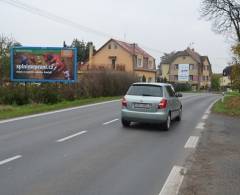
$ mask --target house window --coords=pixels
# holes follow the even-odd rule
[[[174,81],[177,81],[178,79],[178,75],[174,75]]]
[[[114,59],[116,58],[112,59],[112,69],[115,70],[116,68],[116,59]]]
[[[142,67],[142,60],[143,59],[139,58],[137,60],[137,67]]]
[[[111,44],[109,44],[108,47],[108,49],[111,49]]]
[[[178,70],[178,64],[175,64],[175,69]]]
[[[203,78],[203,81],[205,81],[205,76],[201,77]]]
[[[117,49],[117,44],[116,45],[115,43],[114,48]]]
[[[206,78],[207,82],[209,79],[209,77],[207,75]]]
[[[193,81],[193,75],[189,75],[189,80],[192,81]]]
[[[149,69],[153,69],[153,64],[151,60],[148,61],[149,67]]]
[[[194,64],[190,64],[189,67],[190,70],[193,70],[194,68]]]

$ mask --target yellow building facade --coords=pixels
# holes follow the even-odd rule
[[[105,70],[103,69],[112,70],[130,72],[134,72],[139,78],[140,82],[144,76],[147,82],[155,82],[156,76],[156,70],[155,59],[136,44],[132,44],[120,41],[113,39],[111,39],[106,43],[98,50],[93,55],[89,57],[89,61],[84,64],[83,67],[84,69],[89,71],[94,70]]]
[[[212,71],[211,64],[207,56],[202,56],[197,53],[193,49],[187,48],[186,50],[173,53],[171,53],[171,55],[165,57],[162,61],[160,65],[161,78],[174,83],[186,83],[186,81],[180,81],[178,80],[179,68],[178,70],[179,64],[188,64],[189,66],[189,79],[188,83],[198,88],[207,88],[211,87],[211,79]]]

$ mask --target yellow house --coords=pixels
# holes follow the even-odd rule
[[[156,74],[156,70],[155,59],[145,51],[138,46],[137,44],[133,43],[133,44],[113,39],[111,39],[107,42],[99,49],[92,55],[89,56],[89,60],[83,65],[81,69],[90,70],[102,70],[107,69],[119,71],[134,72],[138,76],[140,81],[142,80],[143,76],[145,77],[147,82],[155,82]]]
[[[194,49],[187,48],[186,50],[182,51],[174,52],[169,55],[164,56],[163,60],[161,61],[160,68],[161,76],[163,79],[166,78],[166,80],[171,82],[178,83],[186,83],[186,82],[198,88],[207,88],[211,87],[211,79],[212,71],[211,64],[208,57],[206,56],[202,56],[196,52],[195,53]],[[181,64],[187,64],[189,68],[188,67],[189,75],[189,80],[187,81],[180,81],[179,78],[179,65]]]

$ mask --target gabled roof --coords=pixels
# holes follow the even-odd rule
[[[202,62],[201,57],[205,57],[207,56],[200,56],[200,54],[199,54],[192,49],[188,48],[187,49],[182,51],[178,51],[174,53],[170,54],[170,55],[165,57],[164,60],[162,60],[161,64],[169,64],[173,62],[177,57],[185,56],[189,56],[193,58],[193,61],[194,59],[197,63],[202,64]]]
[[[110,40],[106,42],[103,46],[96,51],[94,55],[95,55],[108,44],[112,41],[114,42],[126,51],[132,55],[141,55],[145,58],[155,58],[153,57],[141,48],[135,43],[129,43],[121,41],[114,39],[110,39]]]

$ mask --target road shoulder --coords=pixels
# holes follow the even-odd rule
[[[205,126],[206,130],[202,132],[201,138],[195,152],[187,159],[185,167],[187,167],[187,172],[184,178],[183,183],[179,192],[180,195],[204,195],[208,194],[227,195],[225,194],[232,195],[240,194],[240,136],[239,123],[240,119],[220,115],[216,114],[210,114]]]

